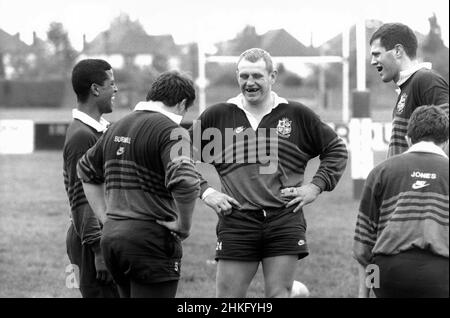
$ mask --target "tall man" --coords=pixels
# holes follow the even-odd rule
[[[85,197],[81,182],[77,177],[76,168],[77,162],[88,149],[95,144],[98,139],[107,128],[108,122],[100,116],[103,114],[112,112],[113,101],[117,91],[112,68],[106,61],[97,59],[87,59],[79,62],[74,68],[72,74],[72,85],[77,96],[78,104],[77,109],[73,109],[73,120],[68,128],[63,149],[63,168],[65,188],[69,199],[71,210],[71,223],[67,235],[67,252],[71,263],[78,266],[80,282],[80,291],[83,297],[117,297],[118,293],[105,266],[100,246],[101,227]]]
[[[93,147],[83,156],[78,165],[78,173],[82,180],[86,195],[96,214],[104,224],[101,244],[107,266],[118,285],[122,297],[175,297],[180,276],[182,251],[181,240],[189,235],[193,210],[199,189],[199,179],[190,155],[190,142],[188,132],[179,126],[183,116],[196,98],[192,81],[176,72],[166,72],[159,76],[152,85],[147,97],[147,101],[138,103],[133,112],[112,125]]]
[[[407,141],[410,147],[405,153],[389,158],[374,168],[370,173],[364,186],[355,231],[353,253],[359,265],[360,288],[359,297],[368,297],[370,284],[366,271],[371,269],[366,266],[374,263],[379,269],[370,275],[381,275],[375,279],[380,283],[373,286],[375,294],[379,297],[449,297],[449,159],[443,150],[448,143],[449,133],[449,119],[442,109],[435,106],[420,106],[413,112],[407,130]]]
[[[346,167],[347,153],[344,143],[328,125],[306,106],[280,97],[271,90],[277,76],[269,53],[259,48],[253,48],[242,53],[238,61],[236,74],[241,94],[225,102],[208,107],[193,126],[194,146],[199,151],[202,161],[213,164],[221,179],[223,193],[209,187],[205,181],[201,185],[201,196],[205,203],[218,213],[216,258],[218,262],[216,288],[216,297],[244,297],[261,261],[263,267],[265,286],[265,296],[270,297],[289,297],[298,260],[308,255],[306,236],[306,223],[301,207],[314,201],[322,191],[331,191],[336,185]],[[310,183],[304,183],[304,172],[308,161],[318,155],[321,161],[320,166]],[[202,144],[196,143],[200,134]]]
[[[441,76],[431,69],[431,63],[419,63],[417,56],[417,39],[414,33],[408,26],[398,23],[389,23],[381,26],[372,36],[370,40],[372,58],[371,63],[377,70],[383,82],[388,82],[393,81],[399,88],[399,94],[396,106],[393,111],[393,124],[391,138],[389,144],[388,157],[402,153],[409,148],[405,139],[406,133],[406,128],[412,113],[418,106],[425,105],[440,105],[448,115],[449,91],[448,83]]]

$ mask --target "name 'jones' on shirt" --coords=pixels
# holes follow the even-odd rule
[[[437,175],[436,173],[426,173],[418,171],[414,171],[411,175],[411,177],[421,178],[428,179],[436,179]]]

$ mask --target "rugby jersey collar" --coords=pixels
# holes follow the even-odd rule
[[[426,141],[422,141],[412,145],[406,152],[427,152],[437,154],[445,157],[448,158],[447,154],[438,146],[432,142]]]
[[[77,109],[73,109],[72,112],[72,117],[79,120],[85,124],[91,127],[97,131],[98,132],[105,132],[110,123],[102,117],[101,117],[99,122],[87,114]]]
[[[147,102],[140,102],[135,106],[134,111],[144,110],[145,111],[151,111],[158,112],[166,116],[174,122],[179,125],[181,123],[183,116],[172,113],[165,110],[157,103],[155,102],[149,101]]]
[[[239,108],[243,110],[246,115],[249,122],[254,130],[256,130],[259,124],[259,123],[253,115],[244,108],[243,100],[244,98],[242,94],[239,94],[239,95],[228,100],[227,99],[227,103],[230,103],[235,105]],[[272,91],[271,96],[273,97],[274,103],[271,110],[275,108],[280,104],[288,104],[288,102],[285,98],[279,97],[276,93]]]
[[[243,100],[244,98],[242,94],[239,94],[238,96],[231,98],[228,101],[227,99],[227,103],[229,103],[233,104],[237,106],[245,111],[243,103]],[[274,103],[272,109],[277,107],[279,104],[286,103],[287,105],[288,101],[285,98],[279,97],[276,93],[272,91],[271,94],[274,100]]]
[[[432,64],[428,62],[423,62],[425,63],[419,63],[413,66],[406,70],[400,72],[399,75],[399,79],[396,83],[397,86],[399,87],[407,81],[414,73],[423,68],[426,69],[430,69],[432,68]]]

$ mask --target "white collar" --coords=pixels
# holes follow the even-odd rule
[[[239,95],[235,97],[228,100],[227,99],[227,103],[230,103],[235,105],[244,111],[249,122],[255,132],[259,124],[259,121],[248,111],[244,108],[243,101],[244,98],[242,94],[239,94]],[[274,103],[272,107],[268,113],[270,113],[271,110],[275,108],[280,104],[285,103],[287,104],[288,102],[287,100],[278,96],[275,92],[271,92],[271,96],[273,97]]]
[[[77,109],[73,109],[72,112],[72,117],[81,121],[85,124],[93,128],[99,132],[105,132],[110,123],[102,117],[101,117],[99,122],[87,114]]]
[[[141,111],[139,110],[148,111],[153,111],[158,112],[166,116],[174,122],[179,125],[181,123],[183,116],[172,113],[165,110],[161,107],[160,102],[149,101],[145,102],[141,101],[135,106],[134,111]]]
[[[448,160],[448,157],[446,153],[438,146],[435,143],[427,141],[421,141],[419,142],[414,144],[405,152],[427,152],[437,154],[446,157]]]
[[[243,101],[244,97],[243,97],[242,93],[237,96],[229,99],[228,101],[227,99],[227,103],[231,103],[234,104],[240,108],[244,110]],[[285,103],[287,104],[288,102],[285,98],[279,97],[276,93],[272,91],[271,94],[272,98],[273,96],[274,103],[272,107],[272,109],[276,107],[280,104]]]
[[[416,64],[405,70],[399,72],[399,79],[396,83],[397,86],[400,86],[406,82],[414,73],[423,68],[427,69],[431,69],[432,68],[432,64],[428,62],[423,62],[425,63],[420,63]]]

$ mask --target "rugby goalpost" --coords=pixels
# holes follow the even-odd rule
[[[342,64],[342,73],[343,77],[342,86],[342,122],[347,123],[349,119],[349,69],[350,39],[349,29],[342,33],[343,37],[342,46],[343,56],[272,56],[272,60],[276,64],[283,62],[299,62],[305,64],[313,64],[315,65],[333,63],[338,63]],[[198,71],[199,75],[197,80],[197,84],[199,89],[199,115],[203,112],[206,106],[206,93],[205,93],[207,82],[205,69],[208,62],[229,63],[237,63],[239,56],[206,56],[204,45],[201,40],[198,43]]]
[[[348,124],[349,130],[349,143],[351,147],[350,158],[351,156],[351,174],[353,181],[353,199],[359,199],[360,198],[363,185],[368,174],[374,166],[372,144],[372,121],[370,117],[369,98],[369,93],[366,88],[366,27],[365,18],[360,18],[356,24],[356,54],[357,86],[352,97],[353,116],[350,118],[350,95],[349,75],[350,37],[350,29],[348,26],[342,33],[342,56],[273,56],[272,59],[275,64],[282,62],[297,62],[318,65],[332,63],[342,63],[342,120],[344,124]],[[199,115],[206,109],[206,88],[207,84],[206,73],[206,64],[210,62],[227,63],[237,63],[239,56],[206,56],[205,47],[201,36],[198,41],[198,78],[196,82],[199,89]]]

